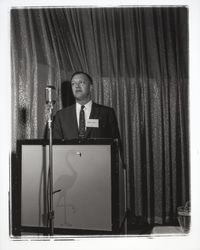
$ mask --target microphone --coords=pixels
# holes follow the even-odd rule
[[[46,104],[55,104],[56,100],[55,99],[55,87],[51,85],[47,85],[46,88],[46,95],[45,93]]]

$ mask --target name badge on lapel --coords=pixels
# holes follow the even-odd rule
[[[99,119],[88,119],[86,122],[86,127],[92,127],[99,128]]]

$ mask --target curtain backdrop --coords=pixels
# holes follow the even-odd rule
[[[189,164],[188,109],[188,10],[184,7],[169,8],[164,7],[134,8],[65,8],[11,9],[12,104],[12,151],[15,152],[17,139],[31,139],[44,137],[47,118],[47,112],[45,104],[45,87],[50,84],[55,86],[57,98],[55,108],[55,112],[64,106],[70,105],[73,101],[69,84],[70,77],[73,72],[79,70],[88,72],[94,80],[93,101],[115,108],[119,124],[128,176],[128,203],[132,216],[140,217],[151,223],[167,223],[175,221],[177,206],[182,205],[189,199]]]

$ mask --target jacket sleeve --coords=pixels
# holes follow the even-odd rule
[[[63,135],[60,121],[59,117],[59,113],[56,113],[55,117],[54,115],[53,124],[53,139],[63,139]]]

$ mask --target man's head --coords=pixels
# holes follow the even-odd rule
[[[81,72],[76,72],[72,75],[71,80],[72,91],[74,96],[77,102],[81,104],[82,105],[86,104],[87,102],[91,100],[92,83],[92,79],[87,73]]]

